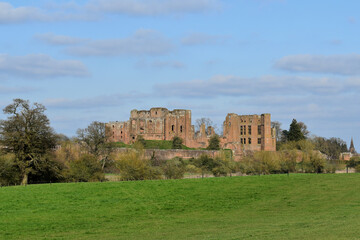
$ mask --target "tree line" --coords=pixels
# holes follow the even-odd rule
[[[153,155],[150,160],[144,157],[145,140],[140,136],[136,139],[132,149],[124,153],[117,152],[116,144],[106,141],[105,124],[95,121],[86,128],[77,130],[77,138],[70,139],[63,135],[57,133],[51,128],[49,120],[45,114],[45,107],[37,103],[32,104],[28,101],[16,99],[2,110],[7,116],[7,120],[0,120],[0,185],[13,185],[33,183],[68,182],[105,181],[105,174],[114,174],[122,180],[166,179],[183,178],[185,174],[196,174],[203,177],[208,174],[215,176],[230,176],[235,173],[252,174],[264,174],[302,172],[322,173],[335,171],[336,167],[334,160],[338,159],[340,153],[347,150],[346,143],[340,139],[333,138],[329,139],[318,137],[309,138],[306,125],[294,119],[290,126],[289,130],[280,130],[280,124],[275,122],[273,126],[278,128],[278,151],[249,153],[239,162],[234,162],[230,151],[221,150],[217,156],[212,158],[204,154],[198,158],[188,159],[175,158],[167,161],[160,161]],[[207,150],[220,150],[220,138],[214,134],[210,139]],[[182,138],[174,137],[172,141],[172,149],[182,149]],[[348,166],[357,167],[360,161],[352,160]]]

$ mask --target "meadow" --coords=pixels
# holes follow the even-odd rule
[[[0,188],[0,239],[7,239],[359,239],[360,205],[360,174],[286,174],[284,175],[272,175],[192,179],[139,181],[127,182],[67,183],[20,186]]]

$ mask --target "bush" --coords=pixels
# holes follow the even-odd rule
[[[215,177],[222,176],[226,176],[229,174],[236,171],[235,170],[236,166],[231,157],[231,154],[229,154],[223,150],[215,157],[215,158],[213,162],[213,166],[211,170],[211,171]]]
[[[209,140],[209,144],[207,148],[209,150],[219,150],[220,148],[220,140],[218,135],[215,135],[211,136]]]
[[[209,172],[213,169],[214,165],[214,160],[207,155],[206,154],[202,154],[199,158],[192,159],[191,162],[192,164],[201,170],[202,177],[204,177],[205,173]]]
[[[323,173],[325,168],[326,162],[326,161],[321,155],[319,152],[309,151],[311,152],[303,152],[303,158],[301,163],[305,172],[308,173]]]
[[[157,179],[161,179],[161,173],[158,168],[152,167],[149,160],[144,159],[142,152],[134,150],[124,153],[118,154],[115,157],[115,163],[120,172],[121,176],[121,180],[144,180]]]
[[[168,160],[164,166],[163,168],[163,172],[166,178],[169,179],[180,179],[184,177],[184,174],[186,170],[186,166],[184,162],[183,162],[181,158],[173,158],[175,159]]]
[[[8,154],[0,156],[0,186],[16,185],[20,184],[21,180],[21,173],[15,161],[15,156],[12,154]]]
[[[105,180],[105,176],[102,170],[102,168],[101,164],[97,159],[95,156],[88,154],[84,154],[78,159],[69,162],[68,165],[69,163],[68,169],[65,170],[64,176],[65,176],[67,181],[80,182],[86,182],[103,181]]]
[[[135,144],[143,145],[142,146],[142,148],[146,148],[146,141],[143,137],[142,135],[138,135],[136,139]]]
[[[172,139],[172,149],[182,149],[182,145],[183,141],[180,137],[176,136]]]
[[[57,161],[53,154],[47,154],[37,161],[37,164],[33,167],[33,171],[29,172],[28,179],[28,183],[32,184],[41,183],[49,183],[62,182],[66,179],[65,178],[63,174],[63,170],[65,166],[62,162]]]

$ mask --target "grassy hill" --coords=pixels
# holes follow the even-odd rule
[[[10,187],[0,188],[0,239],[7,239],[247,239],[359,239],[360,205],[360,174],[295,174],[290,176],[281,175],[194,179],[127,182],[87,183],[32,185],[25,187]]]

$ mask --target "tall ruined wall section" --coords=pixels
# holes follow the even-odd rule
[[[142,135],[146,140],[170,140],[175,136],[181,137],[184,141],[184,145],[190,144],[189,139],[193,139],[193,133],[191,123],[191,110],[176,110],[170,111],[165,108],[152,108],[148,111],[142,110],[141,111],[133,110],[131,112],[129,121],[123,122],[111,122],[106,124],[106,128],[108,133],[108,140],[114,142],[122,142],[129,144],[135,141],[138,135]]]
[[[271,114],[253,115],[238,115],[233,113],[229,113],[226,118],[223,125],[223,137],[221,140],[222,146],[225,148],[229,148],[235,150],[239,152],[250,151],[276,151],[276,146],[275,129],[271,128]]]

